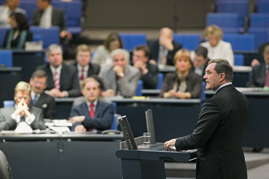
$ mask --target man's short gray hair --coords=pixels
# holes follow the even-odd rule
[[[213,59],[208,62],[208,65],[212,63],[216,63],[215,67],[214,68],[214,69],[218,74],[223,73],[225,74],[225,80],[228,82],[232,82],[233,80],[233,69],[232,67],[227,60],[223,59]]]
[[[130,56],[129,52],[127,50],[123,49],[116,49],[112,51],[111,54],[110,53],[112,60],[114,55],[123,54],[125,58],[125,59],[129,64],[130,59],[129,61]]]
[[[48,58],[51,52],[52,51],[56,49],[60,49],[59,50],[62,55],[63,53],[61,46],[57,44],[52,44],[47,48],[46,53],[46,57]]]

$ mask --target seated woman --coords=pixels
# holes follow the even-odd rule
[[[33,35],[29,30],[29,24],[27,19],[24,14],[16,12],[13,12],[9,17],[9,21],[12,27],[12,29],[7,31],[4,42],[3,47],[4,48],[9,49],[13,48],[14,49],[23,49],[26,41],[32,41]]]
[[[114,50],[118,48],[123,48],[123,44],[121,39],[117,32],[114,32],[110,33],[104,43],[105,44],[98,47],[97,48],[94,54],[92,61],[92,63],[96,63],[102,65],[108,65],[112,66],[112,59],[110,55],[110,53]]]
[[[202,90],[202,81],[201,77],[191,70],[192,62],[191,64],[190,52],[186,50],[182,49],[178,51],[177,51],[174,57],[174,64],[176,68],[176,72],[166,74],[162,87],[161,91],[160,96],[166,98],[178,98],[182,99],[191,98],[200,98],[200,97]]]
[[[217,26],[215,25],[209,25],[205,30],[204,35],[207,39],[207,42],[204,42],[200,44],[202,46],[207,48],[208,50],[208,58],[211,59],[215,59],[222,58],[228,60],[228,61],[232,67],[234,64],[234,56],[231,44],[229,42],[225,42],[222,40],[223,34],[222,30]]]

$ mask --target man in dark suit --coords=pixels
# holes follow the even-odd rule
[[[141,73],[140,80],[144,81],[143,82],[143,88],[146,89],[156,89],[156,88],[158,84],[158,69],[157,65],[152,64],[148,62],[149,58],[150,51],[148,47],[145,45],[142,45],[135,47],[133,54],[133,66],[139,70],[140,70],[140,75]]]
[[[5,108],[0,109],[0,131],[3,130],[15,130],[19,132],[20,131],[26,131],[38,129],[44,130],[46,128],[43,122],[43,115],[42,110],[33,106],[28,106],[31,100],[31,98],[30,94],[31,88],[29,84],[25,82],[21,81],[16,86],[15,91],[14,98],[16,105],[11,107]]]
[[[49,62],[49,64],[42,65],[38,67],[37,68],[45,71],[48,77],[47,80],[47,87],[45,92],[50,95],[54,97],[61,97],[59,98],[68,97],[75,97],[80,96],[80,88],[76,71],[76,68],[72,65],[67,65],[63,63],[62,50],[60,46],[55,44],[53,44],[48,47],[46,52],[46,56]]]
[[[95,79],[90,77],[86,79],[85,79],[82,84],[82,88],[81,93],[85,96],[86,100],[87,101],[77,106],[72,107],[69,120],[72,122],[74,129],[75,132],[83,132],[94,129],[99,130],[103,130],[110,129],[114,119],[114,108],[112,104],[111,103],[107,103],[99,100],[99,98],[101,91],[100,85],[98,81]]]
[[[159,33],[159,39],[151,42],[149,42],[150,54],[150,62],[156,64],[166,65],[170,65],[172,66],[174,65],[173,61],[175,53],[180,49],[182,48],[182,45],[174,41],[173,40],[173,31],[169,28],[165,27],[161,29]]]
[[[208,65],[204,78],[206,79],[206,89],[210,89],[215,92],[214,96],[207,101],[203,106],[193,133],[190,135],[182,137],[165,142],[165,147],[168,151],[171,146],[175,146],[177,151],[182,150],[193,149],[197,148],[197,158],[196,179],[222,179],[226,178],[247,179],[247,173],[245,160],[242,148],[242,142],[249,118],[250,114],[249,104],[247,99],[243,94],[236,90],[232,84],[233,74],[232,68],[227,60],[218,59],[216,60],[211,60]]]
[[[37,0],[37,3],[38,9],[33,12],[33,18],[32,25],[37,26],[48,28],[52,26],[59,26],[60,30],[60,36],[61,38],[65,38],[66,37],[70,39],[72,38],[72,34],[70,32],[66,31],[66,24],[64,16],[64,11],[60,9],[52,7],[51,2],[51,0]]]
[[[41,108],[43,110],[44,118],[50,119],[54,119],[56,111],[55,110],[55,102],[54,97],[44,93],[45,88],[46,90],[47,84],[47,76],[45,71],[41,70],[36,70],[32,75],[31,79],[30,80],[30,84],[32,89],[31,92],[31,96],[32,102],[31,100],[30,105]]]
[[[80,84],[84,79],[93,75],[98,75],[100,71],[100,65],[98,64],[94,64],[90,62],[91,58],[91,52],[89,46],[82,44],[77,47],[77,51],[76,60],[75,64],[74,64],[77,70],[77,73]]]
[[[269,44],[264,47],[264,49],[263,54],[265,63],[261,63],[260,65],[257,65],[253,67],[251,75],[247,84],[247,87],[269,87],[269,69],[268,71],[269,65]]]
[[[192,70],[197,74],[201,76],[203,79],[203,77],[205,74],[205,70],[207,66],[209,60],[207,55],[208,53],[208,52],[207,48],[200,46],[195,49],[195,54],[193,62]]]

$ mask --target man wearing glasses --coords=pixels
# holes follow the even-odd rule
[[[3,130],[14,130],[17,132],[26,132],[26,131],[30,132],[33,130],[39,129],[42,130],[46,129],[46,128],[43,121],[43,115],[42,110],[33,106],[28,106],[31,100],[31,98],[30,94],[31,88],[29,84],[25,82],[21,81],[16,85],[15,90],[14,98],[15,102],[15,106],[0,109],[0,131]]]
[[[30,80],[31,89],[32,89],[30,94],[32,99],[30,103],[31,105],[42,109],[43,110],[44,118],[49,119],[54,119],[56,111],[55,110],[55,101],[53,97],[49,95],[44,93],[45,88],[46,90],[47,84],[47,76],[45,71],[41,70],[36,70],[32,75],[31,79]]]

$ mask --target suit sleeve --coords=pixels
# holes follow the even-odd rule
[[[59,27],[60,25],[60,31],[66,30],[66,24],[64,16],[64,11],[60,10],[62,11],[59,11],[60,22]]]
[[[251,75],[249,77],[249,81],[247,83],[247,87],[257,87],[255,84],[255,80],[257,77],[256,76],[256,72],[255,72],[257,68],[257,66],[253,67]]]
[[[46,128],[46,127],[43,120],[43,113],[41,109],[39,110],[42,112],[37,112],[35,115],[35,120],[33,120],[37,122],[33,122],[30,126],[31,126],[33,130],[39,129],[41,130],[45,130]]]
[[[216,128],[219,123],[220,119],[220,111],[218,106],[212,102],[214,100],[208,100],[203,107],[200,114],[199,119],[192,134],[187,136],[181,137],[176,140],[176,142],[175,146],[177,150],[182,150],[199,148],[203,147],[210,137]]]
[[[158,83],[158,68],[155,64],[154,66],[150,67],[148,70],[147,74],[146,74],[142,76],[143,84],[144,88],[147,89],[155,89],[157,87]]]
[[[96,128],[101,130],[105,130],[111,128],[112,122],[113,124],[114,116],[114,108],[112,104],[108,104],[103,111],[103,113],[102,117],[97,117],[99,118],[93,117],[95,118],[88,117],[88,118],[86,117],[83,123],[85,127],[90,128]]]
[[[164,93],[168,92],[168,91],[172,89],[169,88],[169,84],[174,82],[172,80],[170,77],[170,74],[167,74],[164,79],[162,86],[161,91],[159,95],[161,97],[163,97]]]
[[[117,81],[117,82],[119,86],[118,86],[121,92],[124,97],[131,97],[135,95],[135,92],[137,88],[139,79],[140,77],[140,72],[138,71],[128,80],[125,76],[124,78]]]
[[[74,70],[72,77],[72,79],[69,79],[72,81],[72,85],[70,90],[67,91],[69,95],[69,97],[76,97],[80,96],[81,92],[80,93],[80,88],[77,75],[76,71]]]
[[[189,91],[191,95],[192,98],[200,98],[202,90],[202,78],[201,80],[200,76],[195,76],[193,80],[195,80],[191,83],[195,86],[193,86],[193,90],[191,91]]]
[[[168,51],[167,60],[167,65],[175,66],[174,65],[174,59],[173,61],[174,57],[174,54],[175,56],[176,52],[182,48],[182,45],[174,41],[171,43],[173,43],[174,49],[170,51]]]
[[[32,25],[35,26],[39,26],[38,13],[38,12],[36,9],[33,13]]]
[[[15,129],[17,125],[16,121],[11,118],[11,115],[8,119],[6,114],[5,116],[2,109],[0,111],[0,131],[2,130],[6,130]]]
[[[77,107],[78,106],[73,106],[71,109],[70,115],[69,119],[70,118],[77,116],[81,116],[81,115]],[[75,122],[77,123],[73,124],[73,128],[75,129],[75,127],[79,125],[84,125],[80,122]]]
[[[48,108],[46,114],[44,114],[45,116],[45,118],[54,119],[55,117],[55,112],[56,114],[55,107],[56,104],[54,98],[51,98],[50,102],[48,104]]]

